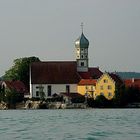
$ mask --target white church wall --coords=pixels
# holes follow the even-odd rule
[[[58,94],[62,92],[66,92],[66,86],[69,85],[70,91],[71,92],[77,92],[77,84],[31,84],[30,87],[30,98],[35,97],[37,97],[36,94],[37,91],[39,91],[39,88],[38,87],[42,86],[43,88],[43,92],[45,93],[45,97],[48,97],[48,86],[51,86],[51,95],[56,94],[54,93]]]

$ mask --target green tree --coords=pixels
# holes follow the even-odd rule
[[[118,87],[116,87],[115,91],[115,95],[113,99],[114,106],[119,107],[124,107],[130,102],[131,98],[132,98],[130,92],[132,91],[127,87],[124,86],[126,85],[122,85]]]
[[[98,96],[97,96],[94,102],[94,106],[97,107],[112,107],[112,100],[108,100],[107,98],[104,97],[106,96],[100,95]]]
[[[4,80],[19,80],[23,82],[24,82],[24,83],[27,87],[28,89],[29,87],[29,67],[32,62],[36,62],[40,61],[39,58],[35,57],[26,57],[17,59],[14,60],[14,64],[7,72],[6,70],[4,77],[3,75]]]

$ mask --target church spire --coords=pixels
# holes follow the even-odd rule
[[[77,70],[80,72],[87,72],[88,70],[88,49],[89,43],[88,39],[84,36],[83,31],[83,23],[81,23],[81,27],[82,33],[80,37],[75,41],[76,54],[77,66]]]

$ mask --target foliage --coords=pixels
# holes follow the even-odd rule
[[[109,100],[102,95],[98,95],[100,96],[97,96],[94,102],[94,106],[97,107],[104,107],[102,108],[107,107],[112,107],[112,100]]]
[[[140,91],[138,87],[125,87],[124,85],[120,87],[117,87],[115,91],[115,96],[113,100],[114,106],[120,107],[124,107],[128,105],[129,103],[140,102]]]
[[[3,75],[4,80],[19,80],[23,82],[24,82],[24,83],[27,87],[28,89],[29,87],[29,67],[32,62],[36,62],[40,61],[39,58],[35,57],[26,57],[17,59],[14,60],[14,64],[7,72],[6,70],[4,77]]]
[[[71,100],[72,103],[84,103],[85,101],[85,97],[83,96],[79,97],[73,98]]]
[[[88,106],[91,107],[95,107],[94,102],[95,104],[95,102],[94,98],[88,98],[87,101]]]
[[[127,100],[126,96],[127,92],[125,85],[121,85],[120,87],[116,87],[115,91],[115,95],[113,99],[114,106],[118,107],[122,107],[126,105],[127,104]]]
[[[3,91],[3,96],[4,94],[3,98],[4,96],[3,101],[6,102],[8,104],[8,108],[15,108],[16,104],[17,103],[23,101],[24,97],[24,95],[19,93],[12,89],[8,90],[10,89],[6,89],[4,93]]]

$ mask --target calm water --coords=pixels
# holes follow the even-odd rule
[[[138,109],[94,109],[84,110],[77,109],[79,110],[16,110],[0,111],[0,140],[38,140],[140,140],[140,110]]]

